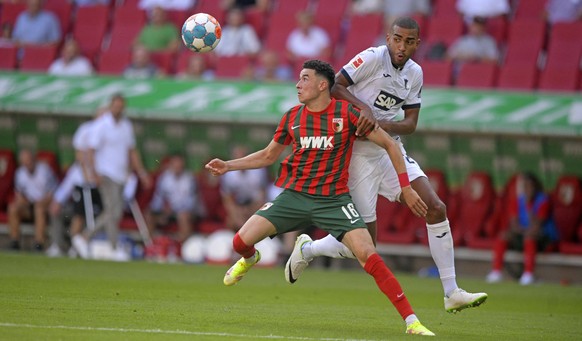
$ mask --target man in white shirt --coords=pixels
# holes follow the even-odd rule
[[[237,231],[265,202],[266,190],[269,182],[268,173],[266,168],[255,169],[233,171],[226,174],[221,178],[221,195],[227,213],[226,222],[227,228]],[[247,148],[243,146],[235,146],[232,151],[233,159],[239,158],[248,154]]]
[[[19,228],[22,219],[33,219],[35,227],[35,244],[34,246],[37,251],[42,251],[45,240],[45,232],[46,228],[48,207],[53,193],[57,185],[57,178],[49,166],[43,162],[37,162],[32,150],[24,149],[19,154],[19,159],[20,167],[16,170],[15,177],[15,198],[8,206],[8,221],[10,232],[11,244],[11,248],[16,250],[20,249],[20,232]]]
[[[87,159],[89,172],[88,176],[89,182],[97,185],[103,204],[103,211],[96,219],[94,229],[85,233],[85,240],[80,239],[72,241],[77,249],[87,250],[86,239],[89,239],[104,228],[114,251],[117,247],[119,224],[122,216],[124,204],[123,189],[132,168],[146,187],[151,186],[151,180],[141,161],[140,155],[135,147],[135,138],[131,122],[123,114],[125,107],[125,98],[118,94],[114,94],[111,99],[109,110],[96,120],[91,127],[91,133],[89,133]]]
[[[235,7],[228,12],[226,24],[222,29],[222,33],[221,44],[218,45],[215,50],[217,55],[221,57],[238,56],[254,55],[259,52],[261,45],[256,33],[251,25],[246,24],[243,10]]]
[[[193,174],[185,169],[185,159],[180,155],[176,154],[171,156],[167,168],[162,172],[157,181],[153,197],[146,215],[147,226],[153,236],[156,227],[166,225],[170,219],[176,218],[178,228],[178,241],[183,242],[189,237],[192,232],[192,215],[197,204],[196,185],[195,179]]]
[[[288,37],[286,45],[288,53],[288,57],[290,61],[295,62],[299,60],[302,63],[304,59],[316,58],[324,60],[330,59],[331,51],[331,42],[327,33],[321,28],[313,24],[314,20],[313,14],[308,12],[299,12],[297,15],[297,19],[298,27],[293,30]]]
[[[48,73],[52,75],[63,76],[87,76],[93,74],[93,68],[89,60],[80,54],[80,50],[76,40],[70,39],[65,42],[61,51],[61,57],[53,62],[49,68]]]

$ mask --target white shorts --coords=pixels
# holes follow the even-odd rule
[[[353,201],[363,220],[367,223],[376,221],[376,212],[377,196],[381,195],[393,202],[398,200],[401,192],[398,176],[390,159],[387,152],[374,154],[376,155],[353,153],[349,170],[349,178],[348,185]],[[405,158],[405,163],[410,181],[412,181],[420,177],[427,177],[417,162],[407,156],[401,142],[397,142],[400,146],[402,152]]]

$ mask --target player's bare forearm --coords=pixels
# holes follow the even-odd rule
[[[397,121],[378,121],[378,123],[382,129],[391,134],[400,135],[410,135],[416,131],[418,119],[420,108],[414,108],[412,109],[406,109],[404,119]]]
[[[272,142],[265,148],[241,158],[227,161],[216,159],[211,160],[205,167],[208,170],[215,176],[223,174],[230,171],[261,168],[272,165],[274,163],[285,148],[285,146],[274,141],[270,141]]]

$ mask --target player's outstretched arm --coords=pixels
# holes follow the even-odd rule
[[[423,217],[427,214],[428,207],[422,200],[415,190],[411,186],[408,177],[408,175],[403,155],[399,147],[393,139],[383,130],[378,126],[366,137],[371,141],[382,147],[386,150],[397,173],[402,191],[402,195],[405,203],[416,216]]]
[[[350,86],[349,82],[341,72],[337,72],[335,79],[335,83],[331,90],[332,97],[342,100],[346,100],[361,110],[356,133],[357,136],[365,136],[376,126],[376,121],[370,108],[368,105],[360,100],[348,91],[347,87]]]
[[[394,121],[390,120],[386,121],[377,121],[381,128],[390,134],[405,135],[409,135],[415,132],[417,127],[418,120],[420,108],[410,108],[404,110],[404,117],[402,120]]]
[[[248,155],[242,158],[226,161],[219,159],[213,159],[204,167],[208,170],[215,176],[222,175],[229,171],[260,168],[268,166],[274,163],[285,148],[286,146],[272,140],[267,147],[263,149]]]

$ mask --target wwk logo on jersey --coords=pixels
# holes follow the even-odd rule
[[[301,149],[323,149],[327,150],[329,149],[333,149],[333,136],[329,136],[325,137],[321,136],[311,136],[307,137],[300,137]]]
[[[375,107],[380,109],[386,111],[390,110],[392,106],[397,105],[403,102],[404,100],[395,96],[384,91],[380,91],[380,92],[375,101],[374,104]]]

